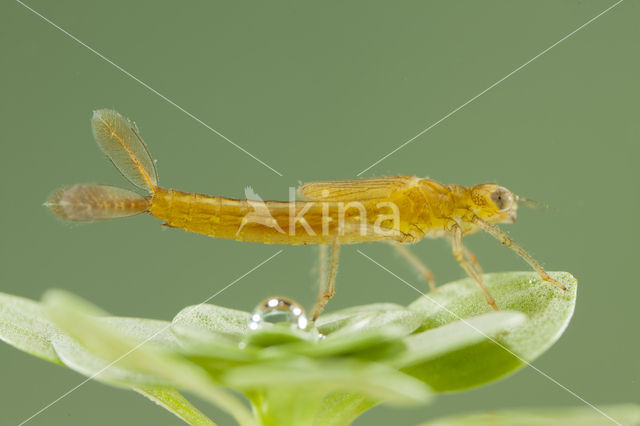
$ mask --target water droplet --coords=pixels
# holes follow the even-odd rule
[[[306,330],[308,324],[308,320],[303,308],[296,302],[290,298],[282,297],[269,297],[256,306],[252,314],[249,325],[249,329],[254,330],[260,329],[265,322],[278,323],[282,322],[289,323],[292,329]]]

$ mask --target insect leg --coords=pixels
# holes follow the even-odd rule
[[[464,249],[464,254],[467,259],[472,265],[475,269],[480,275],[484,274],[484,273],[483,269],[479,263],[478,259],[474,253],[465,246]]]
[[[315,321],[324,308],[327,303],[335,294],[335,284],[339,260],[340,244],[337,235],[332,244],[330,268],[328,279],[320,289],[316,303],[312,310],[312,320]]]
[[[323,287],[327,281],[327,268],[328,250],[328,246],[324,244],[318,246],[318,261],[317,265],[318,279],[318,283],[319,289]]]
[[[484,273],[483,269],[479,263],[478,259],[472,251],[465,246],[464,247],[464,255],[467,260],[472,266],[478,274],[479,275],[483,275]],[[452,246],[453,244],[452,238],[447,238],[448,241]]]
[[[451,239],[453,254],[456,260],[472,279],[473,278],[480,287],[484,294],[487,303],[495,310],[499,310],[494,298],[486,287],[481,277],[475,269],[471,265],[465,256],[465,248],[462,242],[462,232],[459,226],[455,224],[452,231],[452,239]]]
[[[473,222],[485,231],[501,242],[505,246],[509,247],[517,253],[522,258],[536,271],[543,281],[548,282],[561,289],[566,291],[566,287],[549,276],[548,274],[536,260],[529,254],[512,240],[507,234],[498,227],[483,220],[477,217],[474,217]]]
[[[394,241],[389,241],[389,244],[393,246],[398,252],[401,255],[425,278],[429,285],[430,291],[435,291],[436,287],[433,274],[429,268],[414,254],[406,247],[402,244]]]

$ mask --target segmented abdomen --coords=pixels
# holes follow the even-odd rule
[[[341,243],[349,243],[402,238],[402,234],[390,232],[379,234],[373,233],[373,225],[379,213],[390,214],[383,208],[378,208],[374,202],[362,203],[361,209],[347,206],[343,203],[331,202],[296,201],[296,203],[267,201],[239,200],[158,188],[154,194],[149,212],[154,216],[164,221],[167,226],[179,228],[192,232],[208,235],[212,237],[280,244],[330,244],[338,234]],[[360,227],[364,217],[365,225]]]

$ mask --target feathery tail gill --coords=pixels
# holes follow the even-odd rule
[[[152,194],[156,192],[158,185],[158,179],[155,165],[135,124],[114,110],[102,109],[94,112],[91,122],[93,135],[100,148],[124,177],[137,187]],[[106,185],[90,184],[78,184],[57,189],[45,204],[58,218],[69,221],[94,221],[126,217],[145,212],[150,208],[151,196],[146,197],[128,190]]]
[[[150,205],[150,197],[144,197],[132,191],[111,186],[94,184],[78,184],[58,189],[52,193],[45,205],[54,215],[63,220],[69,221],[84,222],[112,219],[133,216],[147,211]]]

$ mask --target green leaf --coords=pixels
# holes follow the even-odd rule
[[[107,366],[106,362],[92,355],[70,338],[62,333],[46,316],[43,308],[39,303],[23,298],[0,293],[0,338],[19,349],[52,362],[65,365],[89,376]],[[150,398],[190,424],[199,425],[216,425],[205,416],[176,391],[169,388],[145,387],[134,389]],[[100,320],[119,330],[129,337],[142,341],[168,323],[160,321],[125,318],[104,318]],[[136,381],[143,382],[143,377],[131,371],[114,366],[105,371],[100,380],[121,385],[126,382]],[[157,340],[169,344],[173,340],[168,333],[159,333]],[[153,382],[153,378],[145,377],[146,381]]]
[[[76,371],[88,376],[96,375],[95,379],[115,385],[128,387],[135,385],[171,385],[176,384],[165,377],[159,377],[152,372],[142,373],[134,368],[125,368],[123,361],[110,366],[114,353],[110,350],[106,353],[93,353],[87,347],[67,334],[60,333],[52,338],[53,347],[63,363]],[[88,332],[88,336],[100,338],[100,329],[125,341],[128,346],[132,348],[145,345],[145,350],[155,349],[166,352],[175,351],[180,348],[175,337],[170,333],[170,322],[149,319],[118,317],[98,317],[92,319],[97,326],[96,333]],[[77,309],[68,305],[67,309]]]
[[[404,371],[426,382],[435,390],[439,392],[467,389],[496,379],[523,366],[525,361],[530,362],[551,346],[566,328],[574,310],[577,284],[576,280],[569,273],[551,273],[553,277],[567,286],[567,292],[541,281],[535,273],[518,272],[484,275],[485,283],[502,309],[522,312],[528,316],[528,321],[507,328],[505,334],[446,354],[416,366],[405,368]],[[479,289],[469,278],[448,284],[414,302],[410,307],[423,314],[425,318],[421,330],[433,329],[463,318],[467,319],[491,311]]]
[[[174,318],[172,323],[178,326],[187,326],[217,333],[241,337],[245,336],[249,329],[248,328],[251,316],[248,312],[240,311],[208,304],[201,304],[187,307],[181,310]]]
[[[592,408],[587,406],[580,407],[537,409],[526,409],[504,410],[450,417],[435,420],[423,423],[419,426],[532,426],[536,425],[555,426],[609,426],[615,422],[627,426],[635,426],[640,425],[640,404],[622,404],[601,407],[598,408],[607,415],[606,416]]]
[[[135,385],[170,385],[175,384],[165,377],[159,377],[153,373],[142,373],[131,368],[125,368],[121,362],[111,365],[114,354],[111,350],[101,354],[92,352],[68,334],[59,333],[52,338],[52,343],[56,353],[65,365],[87,376],[94,376],[95,379],[115,385],[128,387]],[[126,341],[131,348],[141,345],[146,346],[145,351],[151,348],[168,350],[180,348],[169,329],[170,323],[163,321],[136,318],[110,317],[99,317],[91,319],[100,327]],[[97,335],[90,330],[87,334],[92,337],[101,338],[100,330],[96,329]],[[118,352],[119,356],[127,352]]]
[[[152,374],[145,374],[130,368],[125,367],[119,363],[115,363],[110,359],[105,359],[92,353],[88,349],[66,334],[62,333],[52,339],[53,346],[62,363],[73,370],[93,379],[113,385],[122,387],[143,386],[169,386],[175,384],[166,379],[160,378]]]
[[[380,303],[349,308],[325,315],[319,317],[316,323],[319,332],[332,338],[336,338],[341,335],[358,333],[370,330],[379,330],[388,326],[392,326],[397,329],[402,329],[406,335],[418,328],[421,324],[423,319],[420,313],[399,305],[387,303]]]
[[[146,342],[135,343],[131,340],[121,336],[101,320],[93,315],[99,310],[81,299],[61,291],[50,291],[45,294],[44,301],[47,311],[54,322],[89,352],[108,363],[108,369],[102,368],[95,373],[103,374],[115,366],[138,373],[143,385],[146,385],[145,380],[150,377],[171,387],[183,388],[191,391],[233,415],[241,425],[255,425],[253,417],[244,405],[234,396],[218,386],[205,371],[193,364],[151,343],[148,347]],[[133,377],[134,382],[129,383],[133,388],[141,384]]]
[[[294,329],[289,324],[283,323],[278,324],[264,323],[258,330],[250,330],[246,335],[244,341],[247,345],[253,345],[259,347],[271,347],[285,344],[315,342],[317,335],[313,329],[305,330]]]
[[[322,403],[325,389],[319,388],[312,386],[283,386],[276,384],[259,390],[253,390],[245,392],[254,407],[261,426],[301,426],[312,425],[315,417]]]
[[[171,331],[171,323],[166,321],[140,318],[118,317],[101,317],[99,321],[120,336],[136,344],[144,342],[144,344],[168,351],[176,351],[180,349],[178,341]]]
[[[210,331],[195,327],[172,324],[171,331],[177,339],[183,352],[191,357],[198,357],[212,360],[248,362],[258,357],[259,351],[255,348],[242,345],[242,341],[237,337]]]
[[[517,312],[499,311],[501,312],[492,312],[468,319],[455,321],[446,325],[409,336],[404,339],[406,349],[391,361],[393,365],[399,368],[413,367],[420,368],[420,364],[427,362],[433,359],[485,341],[489,339],[494,339],[508,331],[524,324],[527,318],[524,314]]]
[[[56,326],[48,319],[39,303],[21,297],[0,293],[0,339],[21,350],[54,363],[61,363],[51,343],[51,337],[59,333]]]
[[[95,316],[103,313],[92,305],[77,297],[62,291],[48,291],[43,298],[43,303],[49,316],[65,334],[59,340],[64,343],[65,349],[72,353],[77,350],[84,349],[86,353],[107,363],[117,363],[117,366],[152,376],[156,376],[156,371],[160,369],[156,363],[168,368],[172,366],[179,369],[178,361],[173,365],[173,361],[167,356],[168,351],[163,352],[159,346],[153,340],[165,331],[161,323],[150,320],[120,319],[110,321],[107,317]],[[146,327],[139,327],[135,330],[128,330],[122,326],[129,322],[139,324],[144,322]],[[166,342],[171,337],[164,337],[157,340]],[[131,385],[144,384],[148,383],[132,381]],[[59,342],[55,340],[53,345],[57,347]],[[157,359],[149,363],[151,356]],[[158,375],[162,377],[166,380],[166,376]],[[122,335],[123,330],[127,336]]]
[[[389,326],[378,330],[370,329],[359,333],[349,334],[342,334],[335,336],[330,335],[316,342],[300,342],[282,345],[277,348],[277,354],[283,357],[289,354],[298,354],[316,358],[323,358],[335,356],[349,356],[372,359],[379,355],[384,351],[387,353],[397,352],[405,348],[398,339],[406,334],[405,330],[399,327],[393,326]],[[275,355],[276,351],[273,348],[270,353]]]
[[[324,361],[318,361],[305,358],[257,363],[232,369],[223,376],[222,380],[229,386],[245,390],[259,390],[271,387],[280,387],[314,389],[320,391],[324,394],[334,391],[352,392],[364,395],[375,400],[382,400],[393,403],[402,404],[424,402],[429,399],[430,391],[424,384],[383,364],[368,363],[351,360],[344,360],[336,359]]]
[[[320,317],[317,322],[318,331],[323,334],[324,338],[317,341],[285,345],[279,348],[284,352],[295,353],[317,358],[342,355],[351,355],[361,358],[368,358],[375,359],[399,351],[404,348],[399,339],[409,334],[418,328],[422,322],[422,316],[417,312],[395,304],[374,304],[342,310]]]
[[[178,392],[174,389],[158,387],[142,387],[138,388],[134,388],[134,390],[171,412],[190,425],[199,426],[216,426],[216,424],[195,407]]]
[[[333,392],[326,397],[315,418],[313,424],[319,426],[336,426],[349,425],[362,413],[377,404],[377,402],[360,394],[341,392]]]
[[[448,284],[405,307],[393,304],[377,304],[352,308],[321,316],[314,327],[303,330],[292,329],[288,324],[265,323],[258,330],[250,330],[250,313],[209,305],[197,305],[183,309],[171,322],[133,318],[111,317],[81,299],[60,291],[47,292],[42,305],[25,299],[0,294],[0,338],[19,348],[54,362],[61,363],[87,376],[119,386],[133,388],[192,424],[213,424],[175,390],[179,388],[192,392],[228,412],[242,425],[337,425],[349,423],[365,410],[380,402],[399,404],[423,403],[429,399],[433,390],[440,392],[470,388],[499,378],[519,368],[551,346],[564,330],[573,312],[576,294],[576,281],[567,273],[554,273],[554,277],[567,285],[570,291],[562,292],[541,281],[532,272],[486,275],[486,283],[503,310],[495,313],[486,304],[480,290],[469,279]],[[243,393],[253,402],[253,413],[224,386]]]

